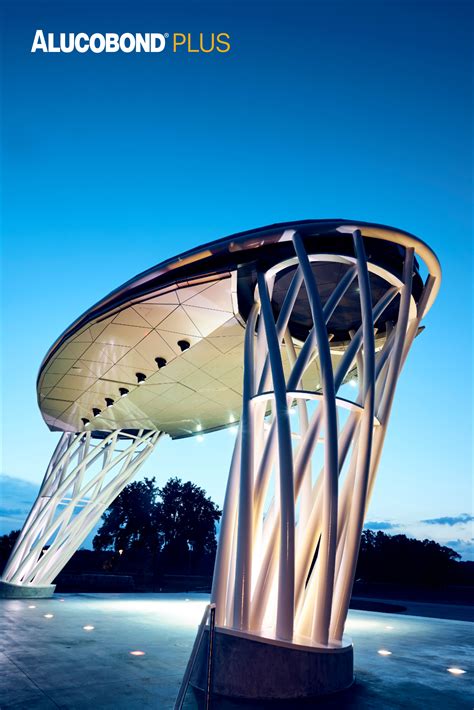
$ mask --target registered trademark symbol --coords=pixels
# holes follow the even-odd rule
[[[169,38],[169,33],[164,33],[164,37],[167,38]]]

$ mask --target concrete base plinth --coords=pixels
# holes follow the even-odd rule
[[[48,598],[52,597],[55,590],[56,585],[52,584],[43,586],[21,585],[14,584],[0,580],[0,598],[20,599],[25,598]]]
[[[295,644],[243,634],[216,627],[214,641],[212,692],[218,695],[242,699],[265,700],[314,698],[346,689],[353,684],[353,648],[351,643],[336,648],[320,648]],[[191,684],[198,689],[206,689],[208,644],[208,630],[206,630],[191,677]]]

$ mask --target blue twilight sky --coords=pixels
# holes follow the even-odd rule
[[[3,120],[2,375],[3,432],[0,533],[20,526],[59,435],[48,432],[36,406],[35,381],[40,361],[57,335],[96,300],[141,270],[196,245],[233,232],[284,220],[338,217],[381,222],[411,231],[429,243],[438,254],[443,268],[442,290],[409,359],[397,392],[395,408],[368,520],[371,526],[439,540],[466,552],[472,537],[472,424],[471,391],[472,191],[471,132],[472,123],[471,2],[429,1],[221,2],[56,2],[9,0],[2,9]],[[30,54],[35,29],[56,32],[229,32],[233,49],[227,54]],[[225,431],[198,441],[162,442],[141,475],[157,475],[159,482],[177,474],[203,486],[221,504],[233,438]]]

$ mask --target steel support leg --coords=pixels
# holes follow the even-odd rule
[[[156,431],[142,431],[132,434],[118,430],[108,434],[102,439],[93,439],[90,432],[63,434],[50,462],[37,498],[20,534],[3,573],[1,581],[14,585],[43,587],[51,583],[93,529],[103,513],[130,480],[153,450],[160,436]]]

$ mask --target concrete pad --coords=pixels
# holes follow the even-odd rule
[[[107,708],[132,710],[152,707],[156,710],[172,709],[208,596],[192,594],[71,594],[38,600],[0,600],[0,705],[3,710],[27,710],[57,707],[73,710],[98,710]],[[419,710],[423,708],[449,710],[471,710],[474,706],[473,682],[474,662],[471,648],[473,627],[468,622],[421,618],[400,615],[351,611],[346,630],[354,645],[355,686],[343,693],[318,701],[318,708],[369,710]],[[245,704],[245,710],[280,707],[285,710],[312,706],[301,702],[269,703]],[[215,699],[213,709],[228,710],[242,707],[237,702]],[[199,708],[199,699],[190,689],[186,699],[185,710]],[[454,665],[467,671],[464,675],[452,676],[446,669]],[[143,656],[130,656],[132,649],[145,651]],[[390,650],[391,656],[380,656],[378,650]],[[95,626],[93,630],[83,630],[86,625]]]
[[[20,585],[14,584],[0,580],[0,598],[22,599],[25,598],[49,598],[53,596],[56,586],[55,584],[41,586],[25,585]]]
[[[331,649],[320,648],[294,644],[274,639],[263,640],[251,635],[217,628],[214,635],[212,687],[215,693],[230,698],[292,700],[315,698],[346,689],[353,684],[353,649],[351,644]],[[206,628],[191,677],[191,684],[202,690],[207,687],[208,677],[209,632]]]

